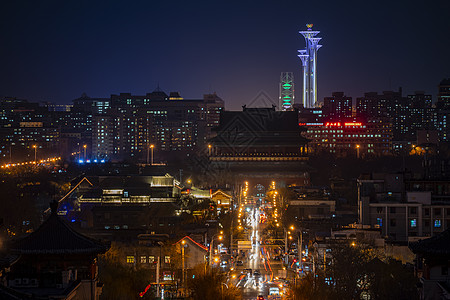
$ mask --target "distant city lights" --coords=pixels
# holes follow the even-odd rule
[[[5,164],[0,166],[2,168],[9,168],[22,166],[31,165],[42,164],[55,162],[61,160],[61,157],[52,157],[54,158],[50,158],[39,160],[40,161],[34,160],[36,161],[31,161],[19,163],[13,163]]]
[[[96,163],[105,163],[105,159],[100,159],[102,160],[95,159],[91,161],[90,159],[85,160],[83,159],[79,159],[78,162],[79,164],[83,164],[87,163],[85,164]]]

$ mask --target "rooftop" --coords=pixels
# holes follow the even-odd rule
[[[57,216],[57,203],[54,202],[51,204],[52,212],[49,218],[34,232],[22,239],[15,242],[11,247],[11,252],[15,254],[95,254],[107,252],[109,246],[108,246],[81,234],[72,229],[70,226]]]
[[[443,255],[447,256],[450,255],[450,229],[448,229],[443,232],[426,239],[410,244],[409,248],[415,253],[429,254],[434,255]]]

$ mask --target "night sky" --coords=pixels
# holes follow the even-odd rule
[[[93,97],[105,97],[122,92],[141,94],[153,91],[158,84],[166,92],[179,91],[184,98],[200,98],[202,94],[215,91],[225,100],[227,109],[238,109],[241,105],[251,102],[261,89],[277,100],[280,71],[294,71],[297,101],[301,95],[301,64],[296,51],[305,47],[304,38],[297,32],[306,28],[305,23],[314,23],[314,30],[319,30],[323,46],[318,53],[318,72],[319,100],[335,91],[343,91],[354,98],[362,96],[363,92],[403,88],[405,95],[421,89],[436,96],[438,83],[450,74],[450,0],[411,1],[212,1],[19,1],[8,0],[0,3],[0,96],[14,96],[32,101],[49,101],[68,104],[84,92]]]

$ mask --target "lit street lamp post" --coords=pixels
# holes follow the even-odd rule
[[[182,240],[181,244],[182,256],[182,286],[185,286],[185,242],[186,244],[185,240]]]
[[[151,155],[151,165],[153,165],[154,161],[154,154],[153,153],[154,145],[152,145],[154,144],[150,145]]]
[[[360,145],[356,145],[357,153],[357,157],[359,160],[360,156]]]
[[[214,238],[219,234],[215,234],[211,239],[210,248],[210,252],[209,263],[211,268],[212,264],[212,255],[213,253],[212,248],[213,250],[213,246]],[[222,235],[219,235],[219,240],[222,240]]]
[[[149,163],[149,155],[151,151],[151,165],[153,165],[153,152],[154,146],[152,143],[147,149],[147,166]]]
[[[86,153],[87,145],[85,145],[87,144],[83,145],[84,151],[84,160],[86,160]]]
[[[222,282],[221,285],[221,299],[223,299],[223,286],[224,284],[227,288],[228,290],[228,285],[227,284]]]
[[[298,240],[297,244],[298,258],[300,269],[303,269],[302,253],[303,249],[302,251],[303,235],[302,229],[298,229]],[[296,228],[292,225],[290,228],[290,230],[294,231],[295,229]]]
[[[35,145],[33,145],[34,151],[35,149],[34,154],[34,160],[36,163],[37,155],[37,146]]]

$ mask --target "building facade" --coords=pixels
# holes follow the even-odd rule
[[[359,223],[363,225],[368,225],[381,229],[382,235],[393,241],[408,241],[415,240],[420,237],[432,236],[436,234],[444,231],[450,227],[450,203],[448,200],[450,193],[450,185],[447,181],[405,179],[404,174],[371,174],[373,175],[360,177],[357,182],[358,186],[358,199]]]
[[[337,121],[333,122],[306,123],[300,123],[300,125],[305,126],[307,130],[303,133],[304,137],[310,140],[308,146],[311,154],[330,153],[339,157],[353,156],[361,158],[371,156],[378,156],[389,155],[391,151],[392,134],[390,124],[391,123],[379,121],[370,121],[366,123],[358,122],[344,122]]]
[[[331,97],[325,97],[323,107],[322,106],[323,112],[323,117],[330,121],[343,120],[348,120],[352,119],[352,97],[345,96],[343,92],[333,92]]]

